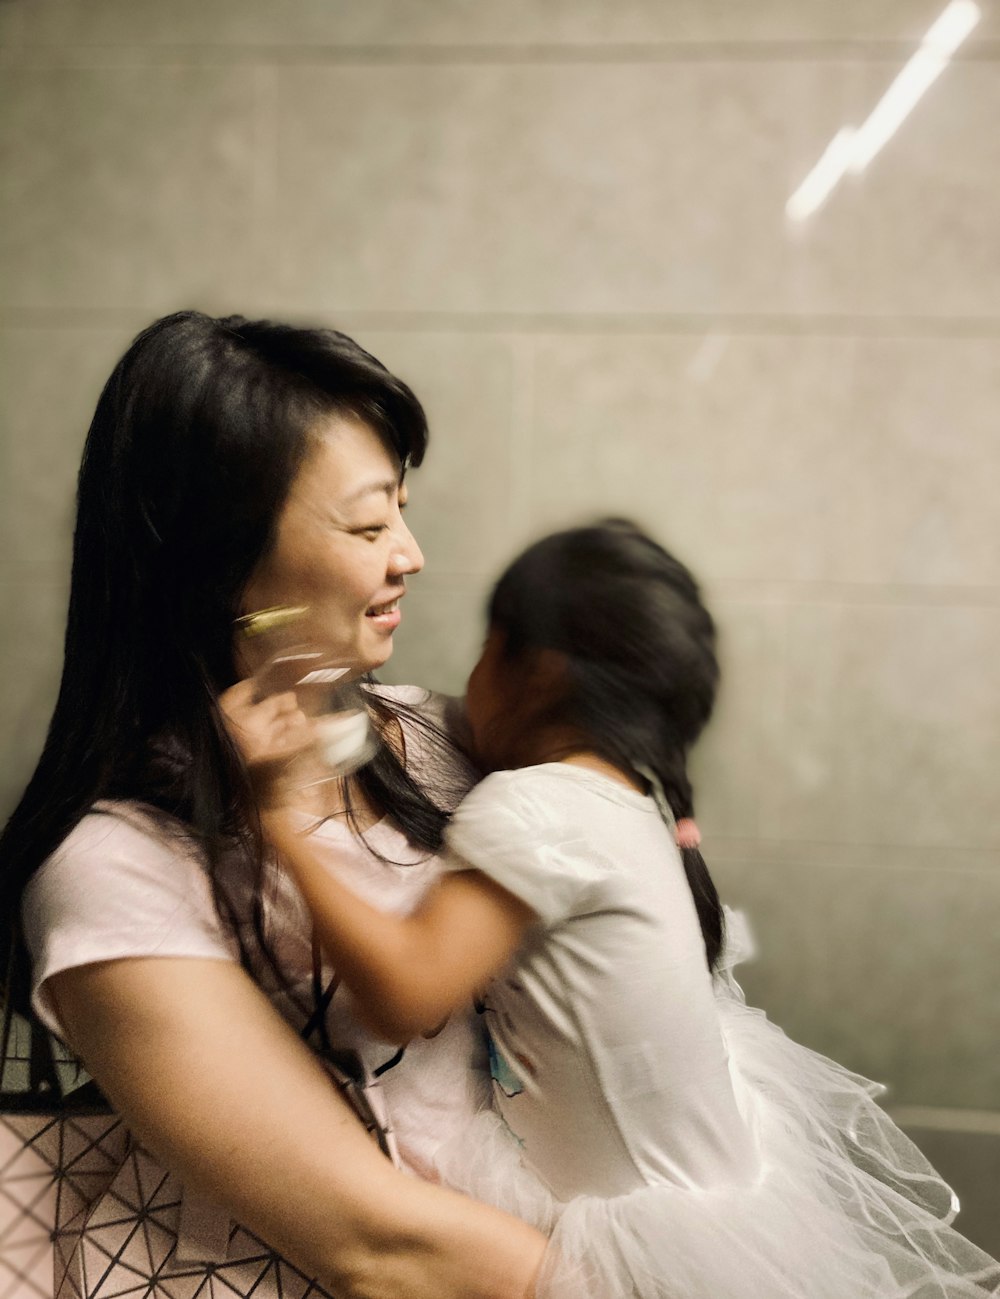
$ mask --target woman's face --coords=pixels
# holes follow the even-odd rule
[[[245,594],[244,613],[285,604],[309,606],[308,637],[319,639],[344,662],[366,670],[377,669],[392,655],[392,636],[402,617],[396,604],[405,592],[405,577],[422,569],[424,557],[400,515],[407,497],[398,459],[371,427],[354,419],[336,416],[329,418],[299,471],[279,517],[276,544],[258,566]]]

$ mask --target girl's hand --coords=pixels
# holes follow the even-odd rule
[[[262,806],[279,806],[285,802],[290,791],[288,777],[294,760],[313,748],[317,740],[316,724],[299,707],[295,693],[291,691],[269,695],[259,701],[255,699],[254,682],[247,678],[228,689],[219,696],[220,710],[228,732],[236,744],[252,777]]]

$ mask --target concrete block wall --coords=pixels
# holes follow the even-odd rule
[[[0,796],[9,807],[38,749],[58,675],[73,474],[100,382],[132,335],[153,317],[183,306],[321,321],[343,327],[409,380],[427,404],[435,436],[427,466],[414,476],[411,520],[427,552],[428,570],[413,583],[389,676],[459,691],[481,638],[480,611],[491,578],[524,541],[553,525],[613,510],[645,521],[700,572],[721,625],[726,678],[718,715],[695,760],[707,854],[727,899],[748,909],[762,950],[744,978],[748,994],[799,1039],[890,1085],[889,1099],[957,1184],[968,1232],[1000,1254],[1000,797],[1000,557],[996,504],[1000,496],[1000,185],[1000,16],[988,10],[965,48],[862,177],[850,177],[812,219],[792,227],[783,204],[839,128],[865,117],[940,11],[938,0],[513,0],[509,3],[269,0],[0,0],[0,733],[5,737]]]

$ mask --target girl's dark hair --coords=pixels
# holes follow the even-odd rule
[[[334,330],[183,312],[160,319],[139,335],[111,374],[97,405],[81,464],[63,676],[47,739],[36,770],[0,841],[0,908],[13,927],[3,938],[0,969],[12,969],[10,994],[16,1008],[27,1014],[27,961],[20,928],[20,899],[27,880],[99,798],[137,800],[196,840],[208,865],[220,913],[232,923],[247,962],[250,941],[276,970],[264,933],[262,902],[263,839],[248,777],[216,709],[216,696],[238,679],[233,659],[233,627],[249,577],[275,540],[278,516],[323,417],[355,417],[375,430],[405,468],[421,463],[427,443],[426,415],[411,390],[350,338]],[[431,850],[439,846],[446,818],[384,744],[377,760],[359,775],[367,796],[383,811],[389,810],[411,840]],[[246,859],[253,894],[252,940],[246,936],[246,907],[225,890],[221,865],[235,851]],[[375,699],[372,706],[386,718],[394,710]]]
[[[686,567],[631,522],[613,519],[551,535],[531,546],[506,571],[494,589],[488,607],[489,626],[500,633],[504,657],[513,661],[541,650],[556,651],[565,666],[559,689],[538,693],[531,704],[531,730],[547,726],[582,740],[615,767],[634,772],[646,767],[657,776],[676,819],[693,815],[693,792],[687,773],[687,754],[711,715],[719,678],[713,620],[702,603],[698,586]],[[721,950],[724,922],[718,894],[699,850],[684,849],[681,856],[700,919],[710,969],[714,969]]]

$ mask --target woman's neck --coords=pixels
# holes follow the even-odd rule
[[[343,779],[323,778],[323,768],[321,764],[315,782],[307,782],[288,799],[288,805],[297,811],[319,820],[338,818],[346,819],[349,807],[353,825],[363,833],[383,819],[387,809],[381,807],[368,796],[359,781],[353,776]],[[398,718],[391,717],[379,726],[381,738],[404,766],[406,761],[406,750],[404,733]]]

